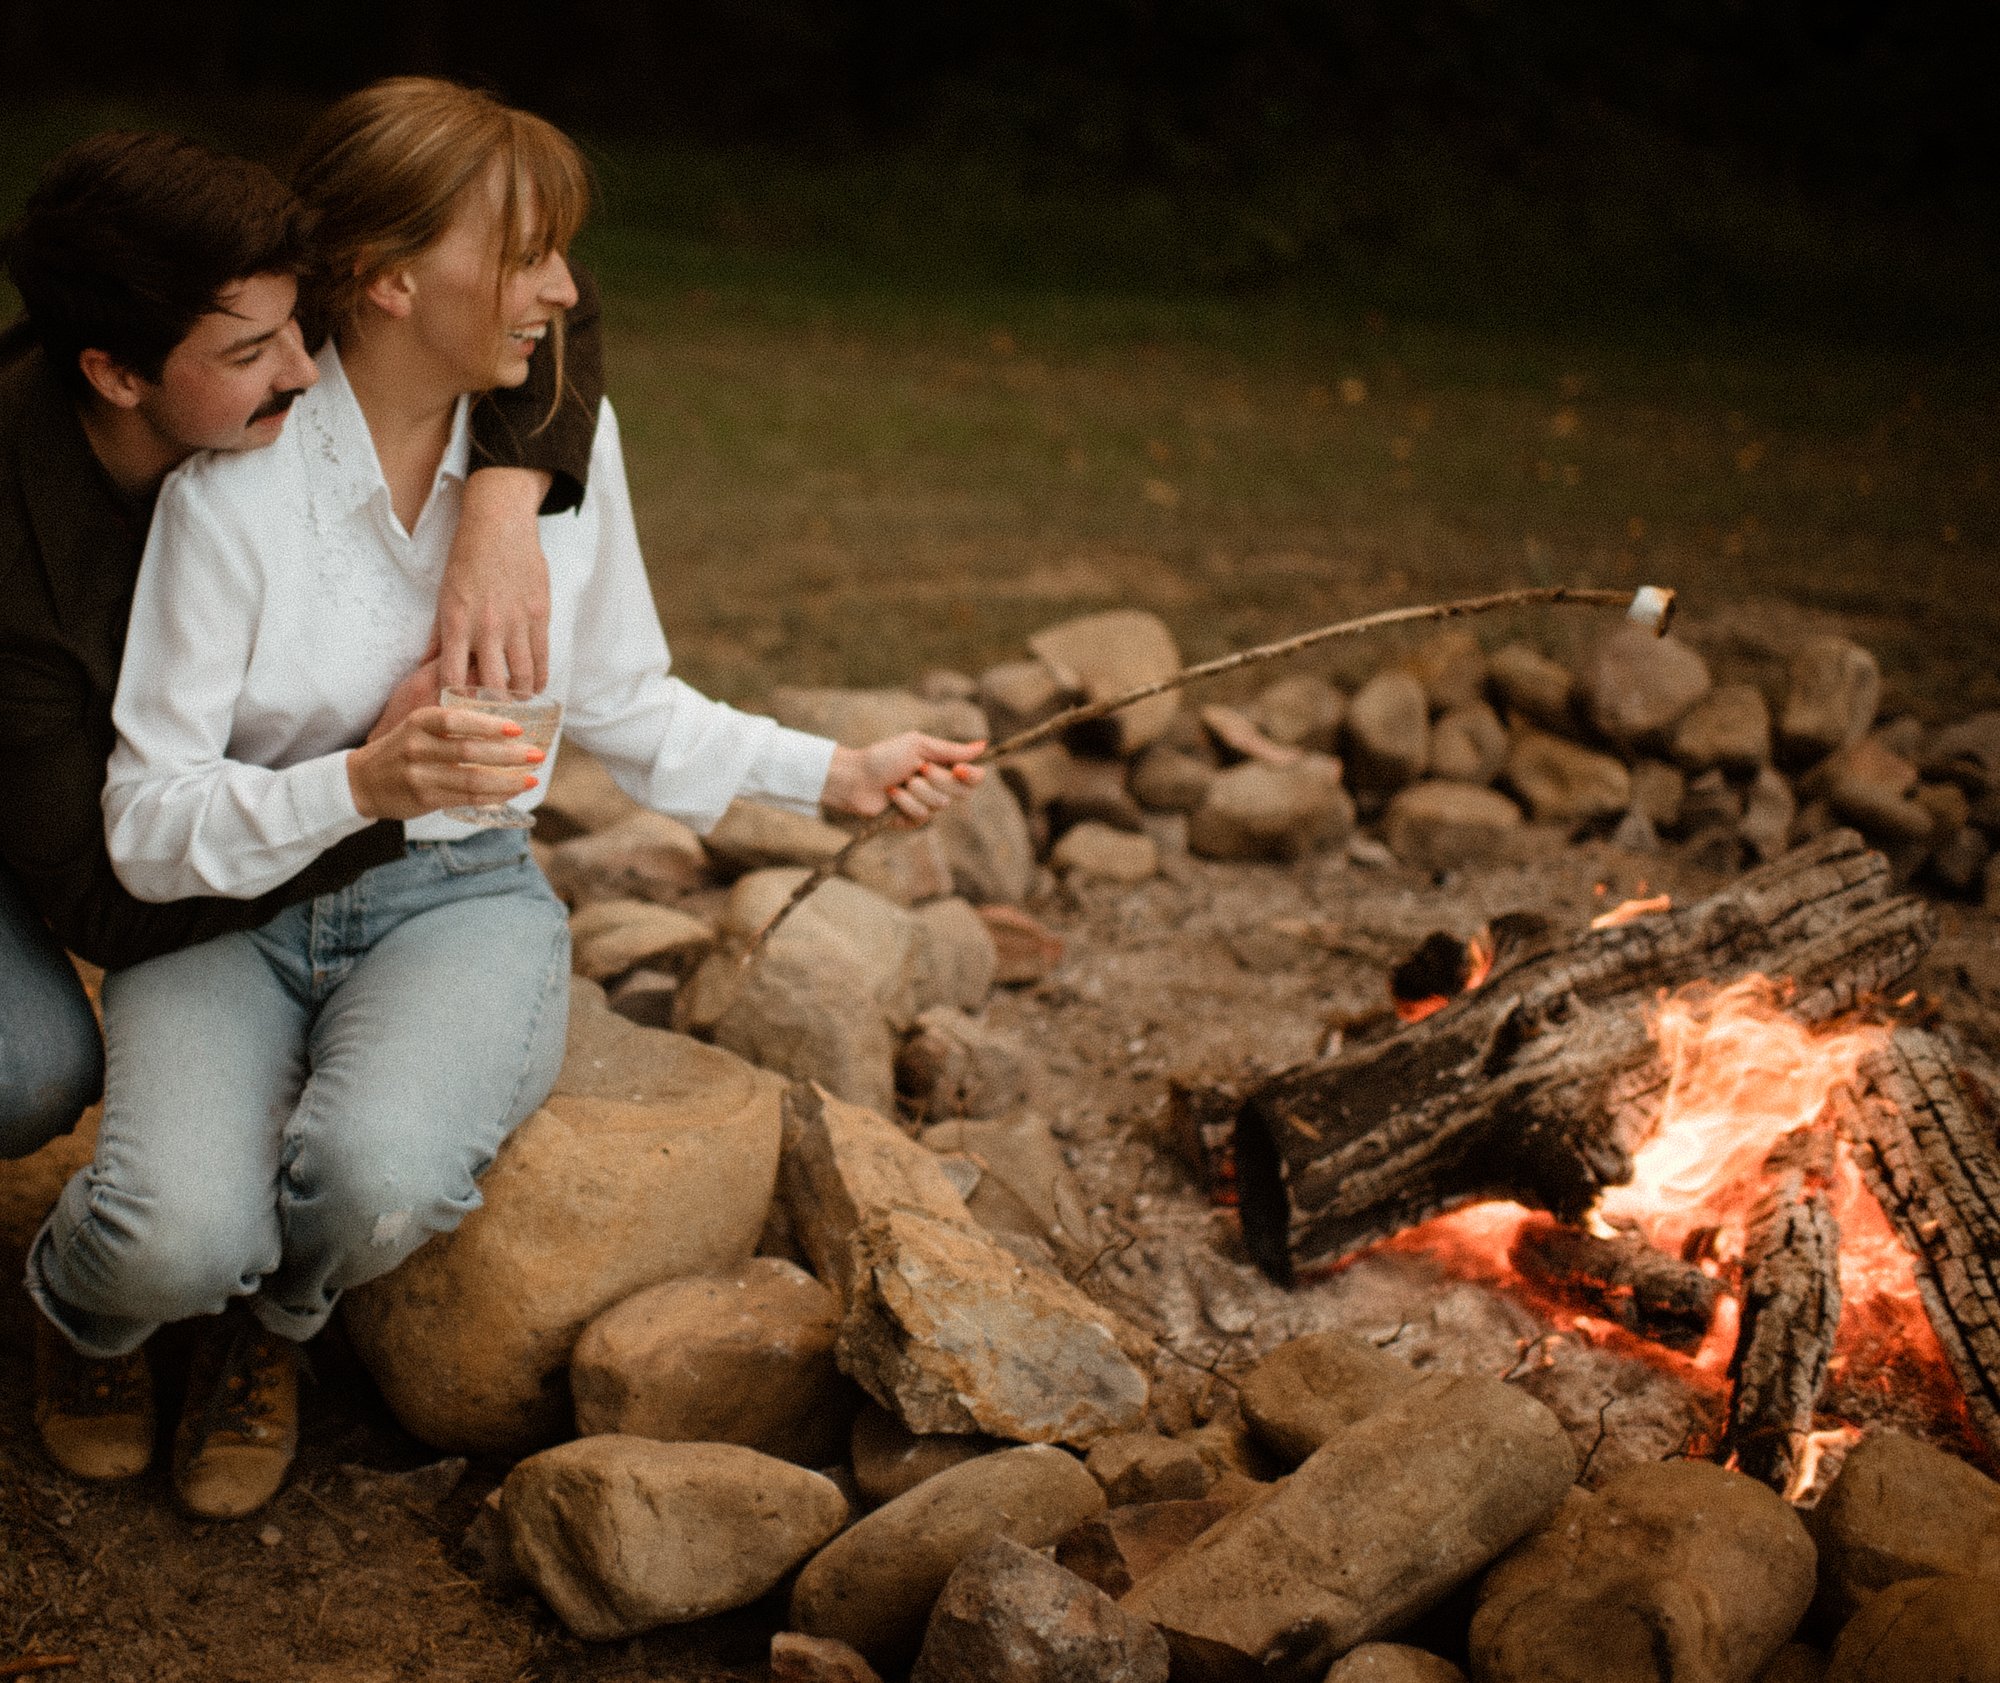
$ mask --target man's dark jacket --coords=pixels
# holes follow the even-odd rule
[[[118,883],[106,849],[100,798],[114,735],[112,705],[150,509],[122,497],[90,450],[73,398],[19,321],[0,333],[0,742],[4,742],[9,796],[0,824],[0,854],[63,946],[91,963],[115,969],[225,933],[259,926],[287,906],[339,888],[403,850],[401,824],[379,822],[339,843],[286,883],[252,900],[202,896],[159,905],[136,900]],[[554,389],[551,355],[537,351],[527,386],[482,397],[473,410],[474,466],[510,465],[549,470],[554,477],[544,514],[573,509],[581,499],[603,386],[595,288],[579,272],[580,303],[568,318],[563,401],[544,427]]]

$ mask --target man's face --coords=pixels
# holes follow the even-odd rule
[[[218,307],[201,316],[165,360],[158,381],[144,384],[135,407],[164,442],[186,452],[207,449],[237,451],[261,448],[278,438],[291,402],[318,380],[316,365],[306,353],[295,316],[297,285],[293,276],[264,273],[230,284],[217,298]]]

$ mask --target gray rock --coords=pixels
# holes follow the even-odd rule
[[[1402,662],[1403,669],[1418,679],[1424,688],[1432,713],[1441,714],[1467,705],[1481,698],[1489,676],[1489,663],[1477,636],[1464,627],[1447,627],[1430,636]]]
[[[532,1456],[515,1466],[502,1488],[502,1510],[515,1562],[572,1632],[589,1640],[613,1640],[665,1625],[683,1623],[753,1602],[842,1528],[848,1504],[835,1485],[819,1474],[732,1444],[666,1444],[615,1435],[579,1439]]]
[[[857,1486],[870,1503],[880,1505],[891,1501],[945,1470],[1007,1447],[1001,1440],[982,1434],[914,1434],[892,1413],[869,1400],[854,1418],[848,1450]]]
[[[1834,1648],[1825,1683],[2000,1683],[2000,1597],[1987,1582],[1955,1575],[1904,1580],[1881,1591],[1845,1626]]]
[[[1599,643],[1588,666],[1583,683],[1584,707],[1592,723],[1606,738],[1628,752],[1664,745],[1681,719],[1710,692],[1712,680],[1706,661],[1691,647],[1672,636],[1658,637],[1640,626],[1622,626]]]
[[[1168,1653],[1165,1641],[1153,1626],[1126,1613],[1101,1591],[1050,1560],[1008,1538],[998,1536],[961,1560],[947,1581],[932,1610],[910,1683],[1168,1683]]]
[[[1576,680],[1567,668],[1518,642],[1501,649],[1490,661],[1490,682],[1505,709],[1541,729],[1560,734],[1575,730],[1579,712]]]
[[[1797,813],[1797,802],[1788,782],[1774,767],[1767,766],[1760,770],[1745,792],[1743,815],[1736,831],[1760,862],[1768,862],[1787,850]]]
[[[1719,686],[1689,711],[1674,730],[1670,749],[1674,761],[1691,773],[1719,770],[1737,779],[1752,777],[1772,760],[1772,726],[1769,706],[1762,692],[1750,684],[1732,683]]]
[[[1511,745],[1504,779],[1536,821],[1572,827],[1614,818],[1632,805],[1631,776],[1619,760],[1548,733],[1530,729],[1517,732]]]
[[[978,681],[977,698],[987,715],[997,740],[1003,740],[1046,720],[1081,696],[1066,690],[1058,676],[1040,659],[1031,658],[1003,663],[985,670]]]
[[[999,974],[999,952],[990,921],[961,897],[954,896],[934,900],[915,909],[918,936],[915,993],[919,1011],[945,1006],[969,1012],[981,1009]]]
[[[839,853],[848,839],[846,833],[823,819],[741,797],[733,801],[704,841],[712,860],[730,877],[775,866],[815,866]]]
[[[897,1080],[900,1093],[925,1117],[998,1117],[1020,1109],[1032,1099],[1037,1083],[1038,1065],[1024,1044],[1013,1035],[987,1025],[952,1007],[937,1007],[922,1014],[897,1055]]]
[[[615,899],[589,902],[570,918],[574,972],[600,983],[645,965],[668,967],[691,963],[715,945],[716,931],[703,921],[677,909],[635,899]]]
[[[1508,734],[1498,715],[1484,701],[1475,701],[1451,710],[1436,721],[1432,728],[1429,773],[1434,778],[1482,785],[1491,783],[1504,767],[1508,746]]]
[[[1791,661],[1786,696],[1778,716],[1779,747],[1791,763],[1811,763],[1863,739],[1872,724],[1880,698],[1881,684],[1879,668],[1872,654],[1849,640],[1838,636],[1820,636],[1803,642]]]
[[[1092,1446],[1085,1465],[1105,1490],[1107,1501],[1115,1507],[1136,1504],[1192,1500],[1204,1498],[1215,1477],[1194,1447],[1152,1431],[1115,1434]]]
[[[917,1653],[933,1604],[961,1560],[998,1535],[1033,1549],[1048,1546],[1105,1506],[1102,1491],[1077,1459],[1048,1445],[1028,1445],[985,1456],[945,1470],[856,1522],[809,1561],[795,1583],[790,1602],[791,1624],[801,1632],[844,1640],[880,1668],[904,1664]]]
[[[1182,662],[1172,634],[1157,615],[1134,609],[1115,609],[1066,621],[1031,635],[1028,646],[1068,687],[1080,690],[1091,701],[1100,701],[1175,674]],[[1117,755],[1131,755],[1159,738],[1179,706],[1178,696],[1167,692],[1123,709],[1094,727]]]
[[[1228,768],[1217,776],[1204,802],[1189,821],[1188,845],[1195,854],[1218,859],[1295,859],[1320,846],[1340,843],[1354,829],[1354,803],[1341,783],[1341,762],[1324,756],[1307,755],[1294,765],[1281,768],[1253,761]]]
[[[841,1308],[831,1292],[800,1267],[778,1258],[758,1257],[725,1274],[671,1281],[642,1290],[595,1318],[579,1337],[569,1365],[579,1431],[585,1434],[620,1433],[663,1441],[734,1443],[802,1465],[822,1467],[842,1458],[859,1395],[837,1370],[833,1349]]]
[[[1403,861],[1428,870],[1460,869],[1468,865],[1508,861],[1516,856],[1523,826],[1521,810],[1496,790],[1465,783],[1426,781],[1406,786],[1391,799],[1383,820],[1383,834],[1393,852]]]
[[[921,1137],[928,1150],[967,1154],[977,1165],[985,1182],[999,1181],[1030,1211],[1043,1237],[1056,1234],[1075,1244],[1087,1243],[1092,1235],[1084,1195],[1048,1123],[1032,1115],[1013,1120],[997,1120],[989,1110],[982,1120],[948,1120],[925,1129]],[[992,1226],[981,1214],[979,1190],[968,1197],[968,1205],[983,1226]]]
[[[552,889],[573,908],[601,900],[636,899],[669,904],[709,882],[709,862],[699,837],[691,829],[670,817],[640,809],[602,829],[559,843],[548,856],[546,870]]]
[[[1151,836],[1144,834],[1132,834],[1099,822],[1084,822],[1066,831],[1050,854],[1050,865],[1062,875],[1127,884],[1143,882],[1159,873],[1159,852]]]
[[[1151,811],[1191,812],[1200,806],[1218,773],[1215,765],[1208,760],[1165,743],[1158,743],[1143,751],[1132,764],[1127,784],[1136,801]]]
[[[791,1632],[778,1632],[773,1635],[770,1653],[770,1683],[882,1683],[879,1675],[856,1650],[837,1640]]]
[[[1554,1511],[1576,1475],[1576,1454],[1552,1412],[1512,1387],[1485,1378],[1430,1376],[1331,1439],[1270,1492],[1207,1531],[1127,1593],[1123,1606],[1163,1627],[1178,1665],[1194,1676],[1249,1677],[1279,1664],[1302,1676],[1362,1642],[1388,1635],[1463,1583]]]
[[[1345,711],[1346,698],[1338,688],[1323,678],[1306,672],[1281,677],[1265,688],[1247,710],[1251,720],[1268,738],[1280,744],[1330,754],[1337,745],[1339,728]]]
[[[1249,1370],[1239,1382],[1239,1401],[1246,1421],[1259,1439],[1287,1465],[1296,1465],[1350,1426],[1392,1404],[1414,1384],[1418,1377],[1408,1365],[1357,1338],[1331,1332],[1306,1335],[1279,1345]]]
[[[1663,1677],[1751,1679],[1791,1636],[1814,1595],[1814,1547],[1794,1511],[1774,1492],[1755,1480],[1702,1461],[1683,1460],[1627,1466],[1592,1492],[1574,1490],[1550,1524],[1512,1551],[1481,1584],[1470,1639],[1474,1673],[1490,1683],[1655,1683]]]
[[[1420,681],[1407,672],[1394,670],[1378,673],[1353,696],[1343,729],[1350,774],[1357,789],[1391,792],[1425,773],[1430,753],[1429,701]]]
[[[1448,1661],[1423,1649],[1388,1643],[1366,1643],[1350,1651],[1327,1673],[1323,1683],[1465,1683],[1465,1673]]]

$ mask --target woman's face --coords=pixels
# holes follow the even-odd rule
[[[549,331],[558,313],[576,303],[577,293],[564,257],[558,251],[502,255],[501,233],[505,226],[506,179],[497,160],[481,186],[468,193],[444,235],[414,259],[409,268],[416,285],[413,324],[438,361],[452,370],[462,391],[519,385],[526,380],[530,355]],[[528,226],[535,225],[533,202],[526,207]]]

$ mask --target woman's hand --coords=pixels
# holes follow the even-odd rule
[[[837,747],[821,799],[829,809],[872,819],[892,806],[913,824],[922,824],[984,778],[984,767],[969,764],[985,747],[984,742],[958,743],[915,732],[907,732],[858,749]]]
[[[517,741],[523,728],[512,721],[467,709],[424,706],[347,756],[348,780],[357,810],[367,819],[410,819],[451,806],[501,803],[536,786],[540,779],[526,769],[546,759],[544,750]]]
[[[550,597],[547,561],[540,546],[537,515],[551,478],[545,471],[495,467],[472,472],[466,483],[459,522],[439,591],[434,637],[445,685],[465,686],[475,672],[478,685],[539,695],[548,686]]]

